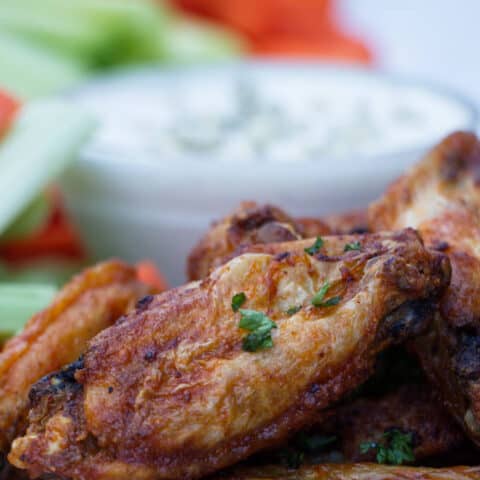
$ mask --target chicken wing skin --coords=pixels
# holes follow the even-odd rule
[[[413,229],[401,232],[361,237],[362,250],[344,253],[345,238],[328,237],[318,255],[309,255],[303,250],[312,244],[312,240],[285,243],[280,254],[244,254],[216,270],[203,281],[145,300],[138,305],[137,311],[96,336],[82,359],[67,370],[44,380],[32,392],[33,409],[27,434],[15,440],[9,458],[15,466],[26,469],[33,475],[49,472],[76,479],[180,479],[197,478],[239,461],[264,448],[275,446],[319,416],[317,412],[337,401],[365,380],[371,372],[377,353],[391,344],[426,329],[435,298],[449,282],[449,262],[443,254],[427,251]],[[273,348],[252,352],[241,349],[246,331],[239,328],[240,313],[232,312],[232,297],[240,291],[247,295],[243,308],[267,314],[278,326],[272,332]],[[339,296],[331,305],[313,306],[312,297],[329,281],[328,297]],[[295,313],[287,312],[292,305],[302,308]]]
[[[446,252],[452,263],[452,282],[441,301],[440,312],[429,334],[415,343],[426,373],[443,394],[444,401],[475,442],[480,446],[480,145],[474,134],[458,132],[448,137],[414,168],[390,187],[382,199],[370,208],[370,223],[374,230],[399,229],[409,226],[418,229],[427,246]]]
[[[109,261],[84,271],[63,288],[49,307],[32,318],[21,333],[7,342],[0,355],[0,451],[7,452],[14,437],[21,432],[27,411],[29,390],[32,385],[43,376],[75,360],[86,348],[87,341],[100,331],[109,326],[119,317],[127,312],[128,307],[147,292],[147,287],[137,281],[135,269],[118,261]]]
[[[396,466],[395,467],[375,464],[364,464],[339,465],[335,464],[328,465],[317,465],[294,470],[289,470],[276,466],[242,469],[236,471],[230,475],[219,475],[211,480],[478,480],[480,476],[480,467],[459,467],[439,469],[427,468]]]
[[[422,459],[442,454],[459,447],[466,441],[462,430],[441,405],[430,387],[425,384],[411,384],[401,386],[396,390],[378,398],[360,398],[339,408],[336,412],[332,430],[340,437],[341,449],[344,459],[348,462],[354,462],[375,461],[375,452],[361,453],[360,445],[365,442],[381,442],[385,432],[397,429],[406,434],[412,434],[413,451],[416,462]]]
[[[345,463],[372,462],[376,460],[376,449],[371,449],[363,454],[360,445],[373,443],[384,444],[385,434],[396,430],[411,436],[414,460],[410,463],[418,465],[426,459],[440,466],[453,465],[445,454],[457,455],[461,450],[463,461],[469,461],[474,458],[473,450],[468,439],[461,428],[439,401],[438,396],[426,382],[404,383],[384,393],[374,394],[375,390],[382,387],[382,376],[375,375],[368,380],[368,385],[360,387],[359,397],[345,401],[328,411],[332,414],[326,419],[324,411],[320,415],[318,421],[314,426],[295,435],[277,450],[259,455],[256,461],[261,464],[282,464],[293,465],[297,463],[313,464],[337,462]],[[395,374],[390,367],[389,375]]]
[[[259,205],[254,202],[243,202],[232,214],[215,223],[194,248],[187,259],[187,272],[189,280],[197,280],[205,278],[213,269],[221,265],[226,257],[232,254],[239,246],[249,244],[262,244],[297,240],[303,238],[304,227],[280,209],[271,205]],[[323,234],[329,233],[330,229],[320,221],[310,221],[306,226],[312,236],[318,235],[312,231],[319,231]]]
[[[243,202],[232,214],[217,222],[211,227],[191,252],[187,261],[187,275],[190,280],[199,280],[204,278],[215,268],[221,265],[234,255],[236,251],[248,245],[276,243],[316,237],[325,235],[340,234],[367,233],[368,229],[367,214],[365,210],[357,210],[338,215],[329,216],[325,220],[314,218],[292,218],[282,210],[272,205],[259,205],[254,202]]]

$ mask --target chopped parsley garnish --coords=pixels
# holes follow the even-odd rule
[[[304,249],[305,252],[310,255],[314,255],[319,252],[319,250],[323,247],[324,243],[323,239],[319,236],[317,236],[315,241],[314,244],[309,247]]]
[[[267,349],[273,347],[273,341],[271,335],[272,329],[277,328],[276,323],[263,313],[254,310],[240,309],[241,317],[239,325],[240,328],[250,331],[251,333],[244,337],[242,345],[244,351],[255,352],[259,350]]]
[[[353,251],[357,251],[361,250],[361,245],[359,241],[355,241],[357,242],[347,243],[344,248],[344,252]]]
[[[302,308],[302,306],[292,306],[285,312],[289,315],[293,315],[299,312]]]
[[[378,463],[382,464],[401,465],[406,462],[411,462],[415,461],[413,450],[413,435],[410,433],[403,433],[397,429],[392,429],[383,434],[384,443],[370,442],[363,442],[360,446],[360,451],[362,454],[366,453],[372,449],[376,450],[376,459]]]
[[[242,292],[235,294],[232,298],[231,304],[233,312],[237,312],[240,308],[245,302],[247,298],[244,292]]]
[[[321,289],[314,295],[311,302],[314,306],[319,307],[328,307],[336,305],[341,301],[341,296],[334,296],[327,300],[323,300],[331,286],[329,282],[325,282]]]

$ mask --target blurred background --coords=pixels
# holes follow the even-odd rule
[[[480,42],[480,3],[475,0],[456,2],[441,0],[386,2],[375,0],[4,0],[0,1],[0,255],[0,312],[5,336],[16,330],[30,314],[49,302],[58,287],[83,266],[106,256],[120,256],[139,264],[141,274],[161,283],[180,284],[184,279],[185,256],[211,221],[225,214],[242,199],[275,202],[295,214],[317,215],[366,205],[390,181],[443,135],[456,128],[478,128],[477,109],[480,105],[480,67],[474,47]]]

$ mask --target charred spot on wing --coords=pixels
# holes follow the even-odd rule
[[[155,296],[151,295],[147,295],[139,300],[136,304],[135,308],[137,313],[140,313],[147,309],[148,307],[152,302]]]
[[[450,247],[449,243],[445,241],[436,241],[438,242],[434,242],[431,246],[432,249],[440,252],[444,252],[448,250]]]
[[[425,274],[427,270],[430,274],[428,284],[428,294],[434,296],[440,295],[450,283],[451,275],[451,266],[450,261],[447,255],[437,252],[432,253],[434,256],[429,263],[419,260],[414,263],[404,261],[404,251],[400,248],[395,251],[396,255],[391,257],[385,262],[384,269],[385,274],[395,283],[400,290],[413,292],[422,290],[425,286]]]
[[[45,376],[33,385],[29,393],[29,399],[32,406],[38,405],[42,398],[46,396],[56,395],[60,392],[67,390],[82,390],[82,385],[78,383],[75,377],[76,371],[84,369],[84,360],[82,355],[78,360],[70,364],[61,370]]]
[[[314,257],[315,259],[322,262],[330,262],[332,263],[341,261],[343,257],[341,256],[330,256],[320,253],[318,253],[314,255]]]
[[[370,233],[368,226],[364,225],[358,225],[349,230],[349,232],[348,233],[352,235],[359,234],[366,234]]]
[[[289,252],[284,252],[280,253],[275,256],[275,260],[279,262],[281,262],[286,259],[290,257],[291,253]]]
[[[459,349],[454,358],[454,364],[456,373],[462,378],[466,380],[478,380],[480,377],[480,335],[478,335],[467,333],[462,333],[459,339]]]
[[[432,302],[424,300],[409,301],[404,303],[384,317],[377,335],[379,341],[390,339],[395,343],[401,343],[410,338],[415,337],[425,332],[432,320],[437,306]]]

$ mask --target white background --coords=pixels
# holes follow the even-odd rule
[[[383,70],[397,72],[453,88],[469,97],[480,107],[480,0],[339,0],[338,5],[340,21],[349,31],[356,32],[369,43],[375,54],[376,66]]]

